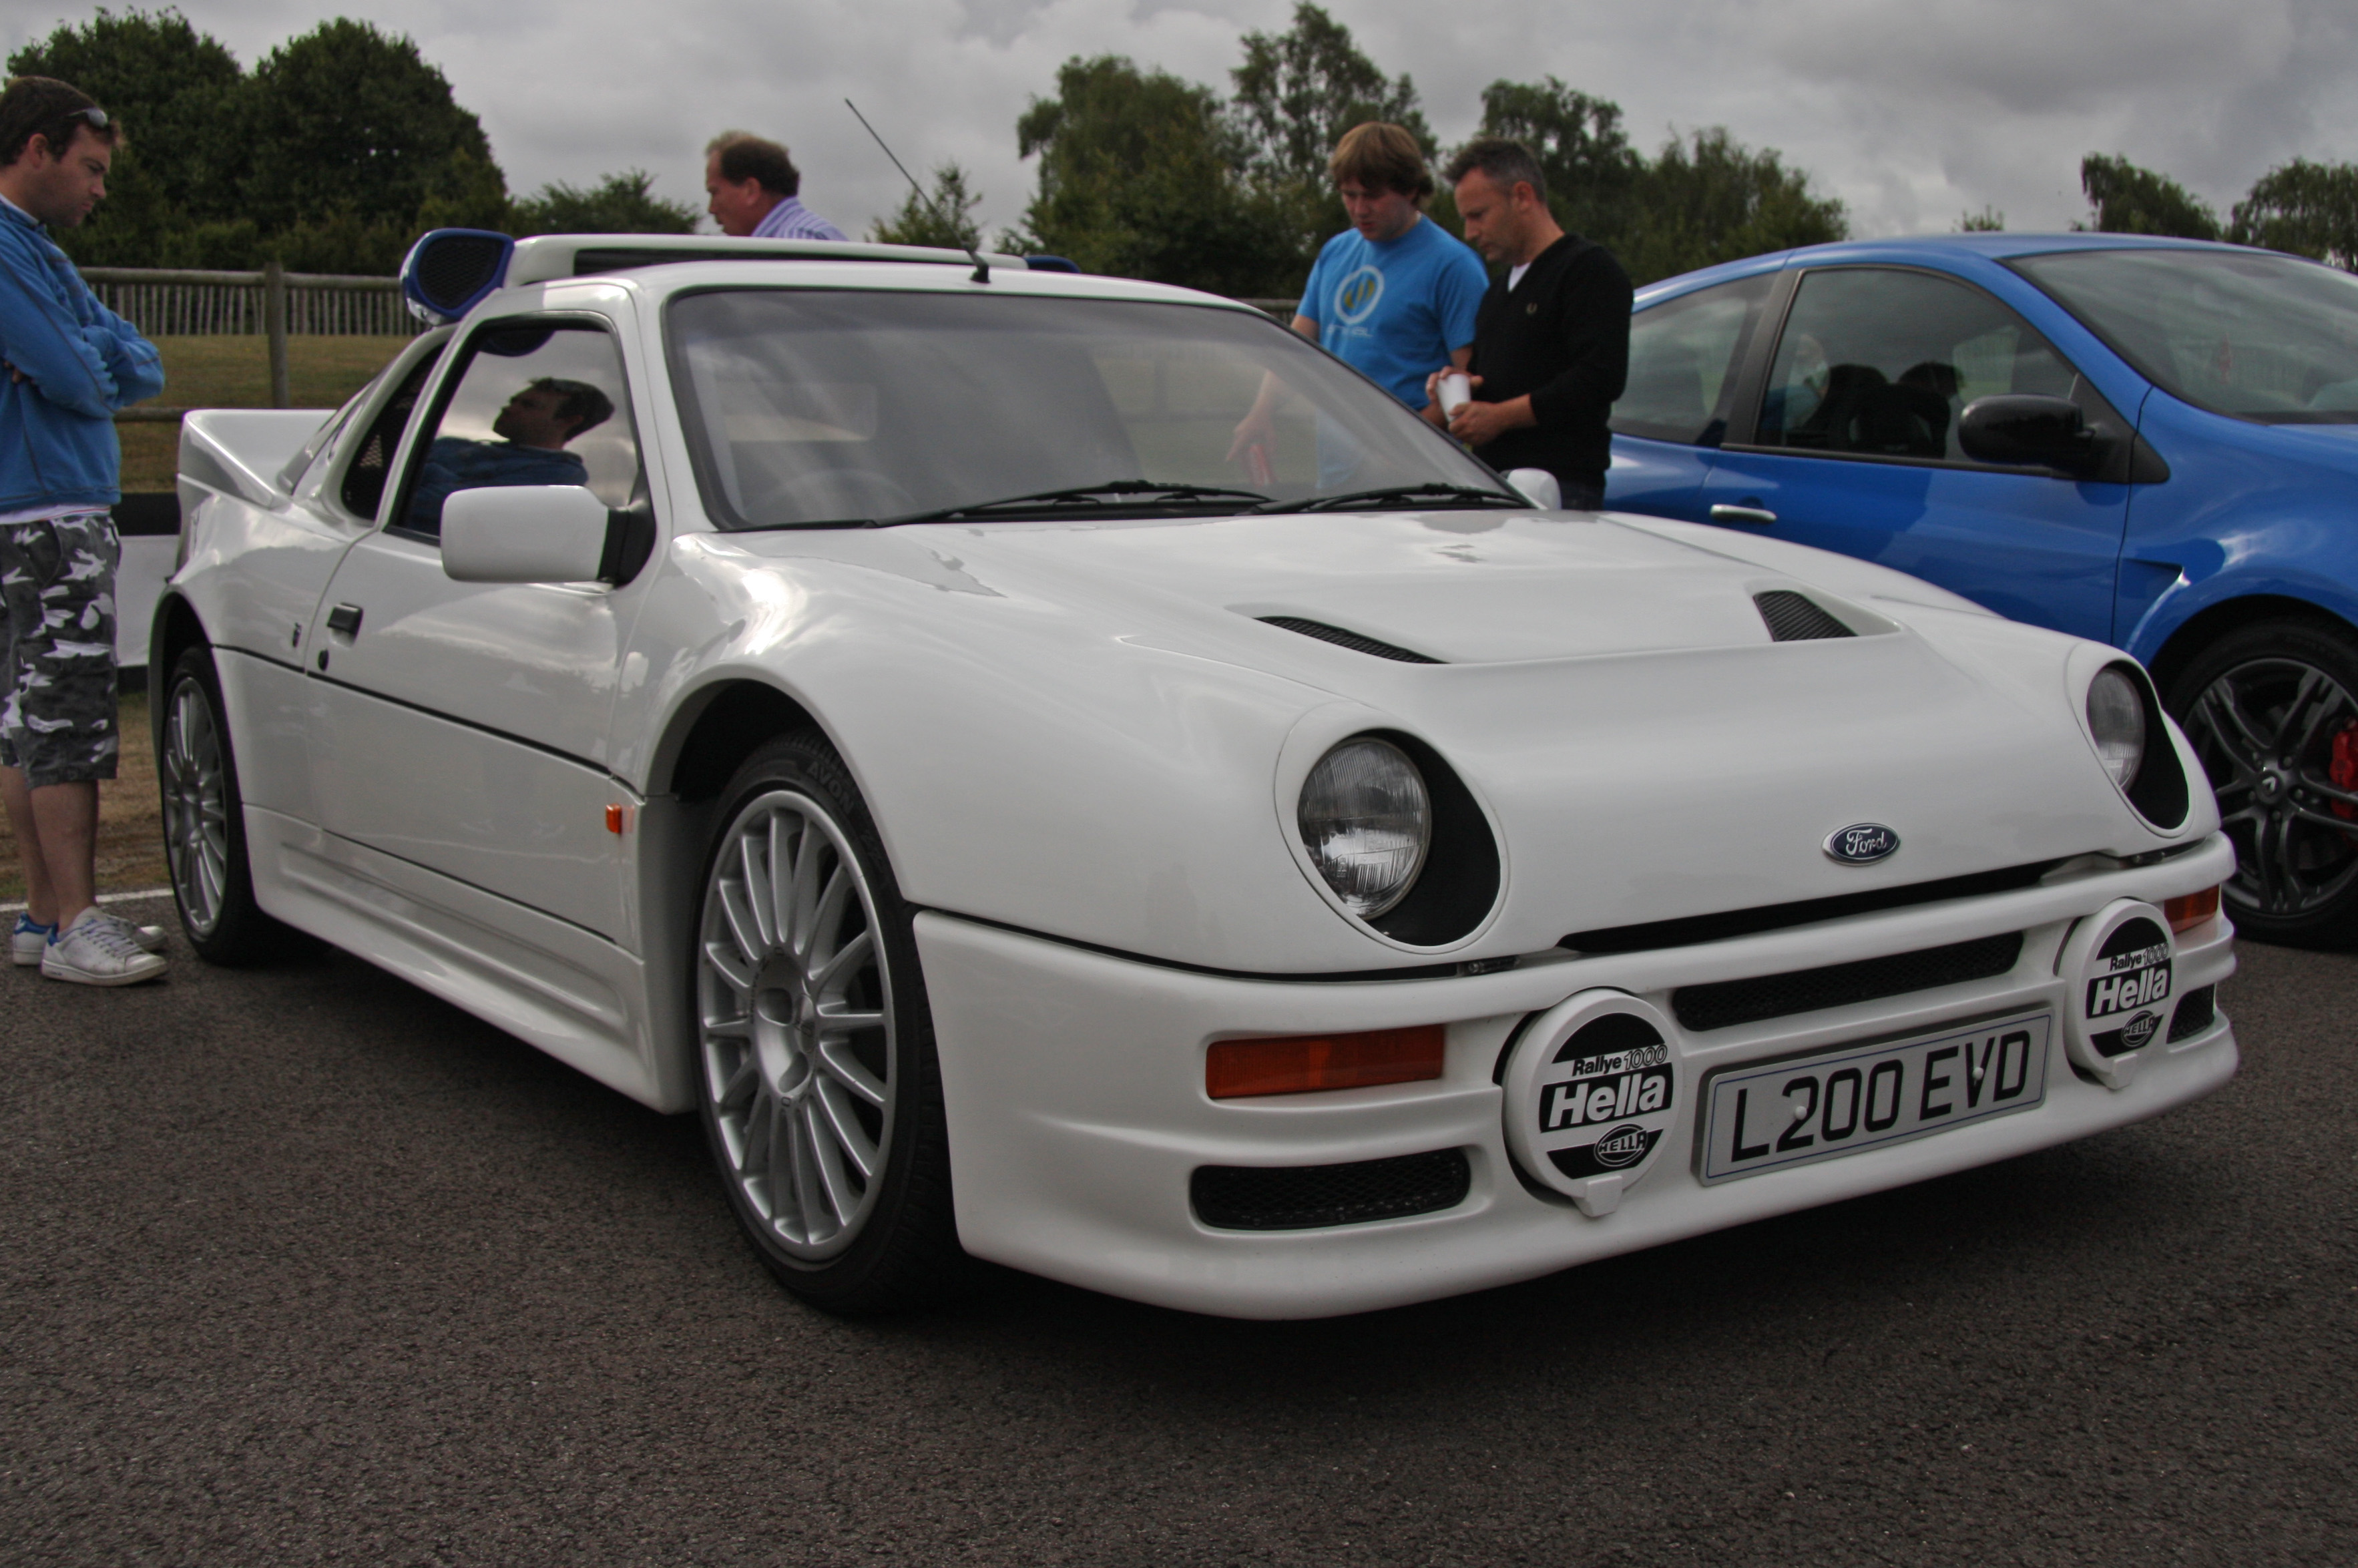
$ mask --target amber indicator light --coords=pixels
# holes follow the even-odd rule
[[[604,809],[606,829],[611,833],[619,835],[623,833],[625,828],[624,807],[618,804],[608,804]]]
[[[2219,913],[2220,889],[2214,887],[2201,892],[2168,899],[2162,906],[2173,933],[2181,933],[2212,919]]]
[[[1206,1063],[1206,1087],[1209,1097],[1217,1099],[1369,1087],[1438,1078],[1443,1074],[1445,1026],[1433,1024],[1351,1033],[1220,1041],[1211,1045]]]

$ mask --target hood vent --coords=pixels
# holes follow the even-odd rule
[[[1853,630],[1805,595],[1792,590],[1772,589],[1754,595],[1754,602],[1775,642],[1845,638],[1856,635]]]
[[[1267,616],[1259,618],[1262,622],[1372,656],[1412,664],[1437,665],[1443,661],[1356,633],[1316,621],[1293,616]],[[1847,628],[1830,634],[1849,635]]]

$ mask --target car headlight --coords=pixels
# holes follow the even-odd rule
[[[1409,892],[1423,865],[1431,839],[1433,814],[1427,784],[1412,761],[1399,746],[1364,735],[1337,744],[1315,765],[1303,784],[1298,806],[1299,830],[1314,865],[1347,910],[1362,919],[1372,919],[1392,908]]]
[[[2147,745],[2147,722],[2144,700],[2133,677],[2115,666],[2100,670],[2089,687],[2086,703],[2090,729],[2102,762],[2115,784],[2125,792],[2133,785],[2141,768]]]

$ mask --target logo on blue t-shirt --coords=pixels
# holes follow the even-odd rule
[[[1335,294],[1335,307],[1337,319],[1344,324],[1356,325],[1371,314],[1382,298],[1385,280],[1383,272],[1372,265],[1364,265],[1345,279]]]

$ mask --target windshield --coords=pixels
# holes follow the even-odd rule
[[[1076,504],[1134,514],[1161,508],[1203,514],[1398,488],[1475,487],[1495,499],[1500,487],[1490,472],[1382,391],[1274,322],[1238,311],[1189,306],[1018,296],[768,289],[701,292],[675,298],[666,317],[670,370],[708,513],[724,529],[907,520],[1014,497],[1076,491],[1105,493],[993,510],[991,515],[1062,514]],[[1266,391],[1268,419],[1240,441],[1238,433]]]
[[[2148,378],[2179,398],[2215,412],[2262,423],[2358,423],[2358,278],[2320,264],[2257,252],[2156,249],[2061,253],[2017,259],[2011,263]]]

